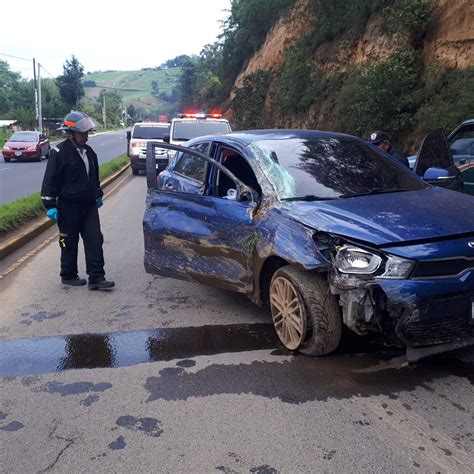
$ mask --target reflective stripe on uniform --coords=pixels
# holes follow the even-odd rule
[[[44,200],[56,200],[56,198],[54,197],[45,196],[41,196],[41,199]]]
[[[52,150],[56,150],[54,151],[59,152],[60,151],[58,147],[54,146],[53,148],[52,146]]]

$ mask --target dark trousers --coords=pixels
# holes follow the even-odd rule
[[[84,245],[86,265],[86,271],[89,277],[89,283],[95,283],[104,279],[104,262],[102,246],[103,244],[103,237],[100,228],[100,223],[98,211],[96,204],[83,204],[73,203],[66,201],[60,201],[58,204],[58,225],[60,233],[59,241],[61,249],[61,269],[60,276],[64,279],[72,279],[78,276],[77,260],[79,235],[81,235]]]

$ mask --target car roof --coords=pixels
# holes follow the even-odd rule
[[[230,143],[235,142],[241,143],[243,145],[248,145],[256,141],[267,140],[280,140],[296,138],[306,139],[337,138],[350,138],[360,140],[358,137],[340,133],[325,131],[308,130],[298,129],[268,129],[266,130],[248,130],[231,132],[224,134],[209,135],[202,137],[198,137],[189,141],[188,144],[192,144],[203,139],[210,140],[217,140]]]

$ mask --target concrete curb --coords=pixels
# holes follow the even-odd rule
[[[4,244],[0,246],[0,260],[11,254],[52,226],[56,224],[55,222],[46,217],[44,219],[28,228],[18,236],[8,241]],[[101,187],[105,188],[125,172],[130,167],[130,163],[128,163],[114,174],[104,179],[101,183]]]

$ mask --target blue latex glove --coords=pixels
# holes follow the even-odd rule
[[[57,221],[58,217],[58,209],[56,208],[52,208],[47,211],[47,216],[51,219],[55,221]]]
[[[103,201],[101,197],[100,197],[96,199],[96,203],[98,208],[102,207],[103,203]]]

